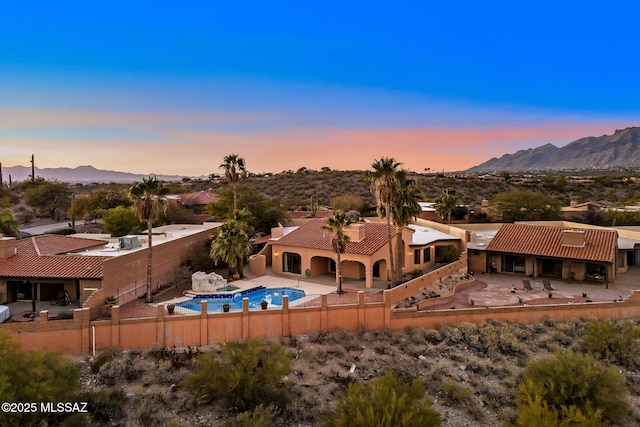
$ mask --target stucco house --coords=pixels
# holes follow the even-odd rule
[[[259,272],[267,265],[271,265],[273,272],[302,278],[322,275],[335,274],[335,254],[331,245],[331,233],[321,228],[327,221],[323,219],[312,219],[297,227],[274,229],[267,245],[258,256],[251,259],[252,270]],[[375,220],[365,220],[351,225],[345,230],[350,239],[345,252],[341,257],[343,278],[364,280],[366,288],[371,288],[376,280],[387,282],[391,278],[388,242],[387,223]],[[402,229],[403,257],[395,262],[400,262],[406,274],[418,270],[425,271],[438,262],[439,246],[454,245],[459,251],[462,245],[461,238],[424,226],[413,224]],[[395,227],[392,231],[393,248],[395,253],[396,232]]]
[[[70,303],[87,306],[100,305],[106,296],[115,296],[121,304],[134,300],[145,293],[148,243],[145,236],[129,236],[119,239],[103,239],[53,235],[42,235],[18,240],[6,237],[0,238],[0,302],[11,302],[21,300],[31,300],[34,286],[36,301],[54,301],[66,293]],[[152,282],[157,286],[174,281],[181,265],[185,261],[206,251],[204,243],[218,223],[205,223],[198,225],[172,225],[154,228],[153,251],[153,273]]]
[[[494,267],[496,272],[520,274],[535,277],[542,275],[562,278],[568,280],[598,280],[605,281],[614,280],[618,272],[619,257],[618,244],[618,234],[616,230],[600,228],[586,228],[522,224],[502,224],[496,233],[486,243],[470,242],[468,256],[470,269],[480,272],[490,272]]]

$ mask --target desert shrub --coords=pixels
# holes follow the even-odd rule
[[[102,423],[109,423],[116,426],[125,416],[124,408],[125,398],[125,394],[123,390],[119,388],[110,388],[84,393],[79,400],[88,402],[87,408],[91,417],[95,422]]]
[[[446,399],[449,403],[456,404],[464,404],[472,399],[473,392],[472,388],[468,385],[464,386],[459,383],[453,378],[449,378],[442,386],[442,391]]]
[[[248,339],[243,342],[230,342],[221,346],[220,356],[210,353],[205,353],[199,356],[197,365],[193,373],[183,381],[183,385],[194,392],[201,400],[208,401],[218,398],[224,399],[227,404],[240,410],[249,410],[260,404],[273,405],[279,408],[285,408],[289,402],[287,391],[281,383],[283,377],[290,372],[291,362],[291,354],[278,344],[268,346],[264,344],[263,340]]]
[[[580,420],[576,425],[586,426],[608,424],[618,425],[627,412],[626,392],[623,376],[613,367],[605,367],[592,357],[568,350],[563,352],[557,352],[555,357],[531,361],[522,373],[516,403],[520,413],[514,426],[549,425],[568,425],[571,420]]]
[[[274,425],[273,421],[273,417],[270,411],[262,405],[259,405],[251,411],[244,412],[236,416],[234,420],[226,420],[222,425],[222,427],[270,427]]]
[[[126,381],[130,382],[139,378],[143,372],[143,368],[137,364],[134,360],[135,355],[131,353],[122,353],[119,357],[115,357],[111,360],[105,363],[99,370],[98,377],[102,383],[109,386],[113,386],[122,381]]]
[[[102,366],[108,362],[112,361],[116,353],[116,351],[112,349],[102,352],[96,356],[90,364],[91,371],[93,374],[97,374]]]
[[[425,427],[441,425],[440,414],[432,409],[432,401],[425,393],[424,383],[418,379],[409,384],[402,381],[393,372],[389,372],[383,376],[378,377],[367,383],[361,382],[353,383],[340,396],[336,407],[327,410],[323,417],[326,426],[360,426],[367,427],[376,425],[383,426],[416,426]]]
[[[80,371],[69,359],[54,352],[46,352],[35,350],[26,353],[21,350],[19,345],[8,334],[0,333],[0,401],[5,402],[50,402],[73,401],[79,386]],[[36,425],[41,417],[39,410],[34,413],[18,412],[0,412],[0,426],[13,426]]]
[[[201,352],[199,348],[190,346],[185,350],[181,350],[174,347],[168,348],[161,348],[151,352],[153,356],[159,364],[162,362],[168,362],[175,369],[187,366],[191,366],[193,362]]]
[[[438,258],[438,262],[446,263],[450,263],[455,261],[459,259],[460,254],[456,247],[452,245],[447,245],[445,246],[439,247]]]
[[[611,320],[603,320],[591,319],[586,332],[583,338],[579,343],[581,350],[587,352],[597,359],[607,364],[615,364],[632,369],[640,366],[640,344],[637,339],[640,338],[640,327],[635,326],[632,321],[626,320],[622,322],[618,322]]]

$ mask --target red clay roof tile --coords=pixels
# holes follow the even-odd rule
[[[326,222],[326,219],[312,219],[278,240],[274,244],[279,245],[333,251],[331,244],[331,233],[321,228]],[[381,222],[365,222],[365,238],[358,242],[352,241],[347,244],[345,252],[351,254],[372,255],[382,247],[387,244],[387,233],[386,224]],[[395,229],[392,229],[392,239],[396,233]]]
[[[35,278],[102,279],[102,261],[110,257],[97,256],[63,255],[71,252],[78,251],[104,245],[104,241],[92,239],[86,239],[55,235],[43,235],[17,241],[17,254],[5,260],[0,260],[0,277],[18,278],[27,277]]]
[[[615,249],[617,245],[617,232],[613,230],[591,229],[585,229],[585,243],[584,247],[562,245],[562,232],[567,228],[529,225],[523,224],[504,224],[486,247],[488,251],[537,256],[541,257],[560,258],[613,263],[615,258]]]

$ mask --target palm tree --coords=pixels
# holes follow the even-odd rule
[[[211,244],[210,255],[215,263],[221,261],[227,263],[230,269],[234,268],[239,265],[239,260],[250,254],[253,249],[248,239],[247,233],[235,221],[228,221],[221,226],[220,230],[215,236]]]
[[[253,220],[253,216],[247,208],[242,208],[244,209],[237,210],[232,213],[227,221],[228,223],[232,224],[242,230],[247,235],[247,239],[250,239],[253,235],[255,231],[254,227],[250,224]],[[238,267],[240,278],[243,278],[244,259],[244,255],[239,257],[238,258]]]
[[[447,223],[450,224],[451,222],[451,215],[452,211],[456,208],[458,204],[458,200],[455,189],[449,188],[444,190],[442,195],[436,199],[435,203],[435,207],[436,213],[444,219],[445,215],[447,218]]]
[[[338,284],[338,288],[337,292],[340,294],[343,293],[342,285],[341,262],[341,254],[345,252],[347,243],[350,241],[349,236],[345,234],[345,229],[354,221],[343,212],[339,210],[334,212],[332,217],[327,218],[326,222],[321,228],[332,233],[331,244],[336,255],[336,280]]]
[[[396,180],[395,175],[401,163],[397,162],[392,158],[381,158],[378,160],[374,161],[372,165],[373,171],[367,171],[366,176],[372,185],[372,191],[376,198],[378,216],[386,219],[388,237],[388,241],[390,268],[393,273],[395,268],[392,244],[391,213],[391,207],[395,202],[397,198]],[[394,274],[392,274],[392,278],[391,282],[392,286],[396,284]]]
[[[147,224],[148,238],[148,256],[146,292],[146,297],[145,301],[149,303],[153,302],[152,287],[151,283],[152,273],[152,230],[154,221],[158,219],[161,210],[166,207],[166,199],[163,197],[168,193],[168,189],[155,177],[143,178],[143,182],[133,185],[129,190],[129,194],[134,202],[134,206],[140,220]]]
[[[237,210],[237,196],[236,187],[240,180],[245,177],[247,172],[244,159],[236,154],[232,154],[224,157],[223,162],[219,167],[224,169],[227,182],[232,186],[234,199],[233,200],[233,207],[234,211]]]
[[[396,228],[396,244],[397,266],[396,271],[394,271],[396,284],[402,282],[402,265],[401,260],[403,259],[404,249],[402,242],[402,230],[411,223],[411,221],[416,219],[417,215],[421,212],[421,208],[418,202],[420,196],[415,184],[414,180],[408,178],[408,170],[402,169],[395,174],[395,178],[397,194],[395,202],[391,207],[391,221]]]

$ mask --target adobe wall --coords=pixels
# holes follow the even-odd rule
[[[157,316],[141,319],[119,319],[119,307],[114,307],[112,319],[91,322],[89,317],[90,309],[80,309],[75,311],[73,320],[41,321],[26,323],[13,323],[0,325],[0,331],[8,332],[25,350],[38,349],[54,350],[69,355],[90,355],[94,349],[99,352],[115,347],[123,350],[146,349],[154,346],[167,347],[201,346],[225,341],[240,340],[250,337],[278,337],[341,329],[353,331],[382,329],[402,330],[409,326],[419,328],[434,328],[438,325],[454,325],[484,322],[491,319],[519,323],[534,323],[552,319],[557,322],[564,322],[574,318],[622,319],[640,317],[640,294],[634,293],[624,302],[608,302],[579,304],[475,308],[435,311],[418,311],[414,309],[395,310],[385,303],[364,304],[364,292],[360,292],[357,303],[327,306],[327,297],[323,296],[319,307],[293,308],[285,304],[281,309],[249,310],[247,300],[242,311],[227,313],[203,313],[191,315],[167,315],[162,305],[158,306]]]

